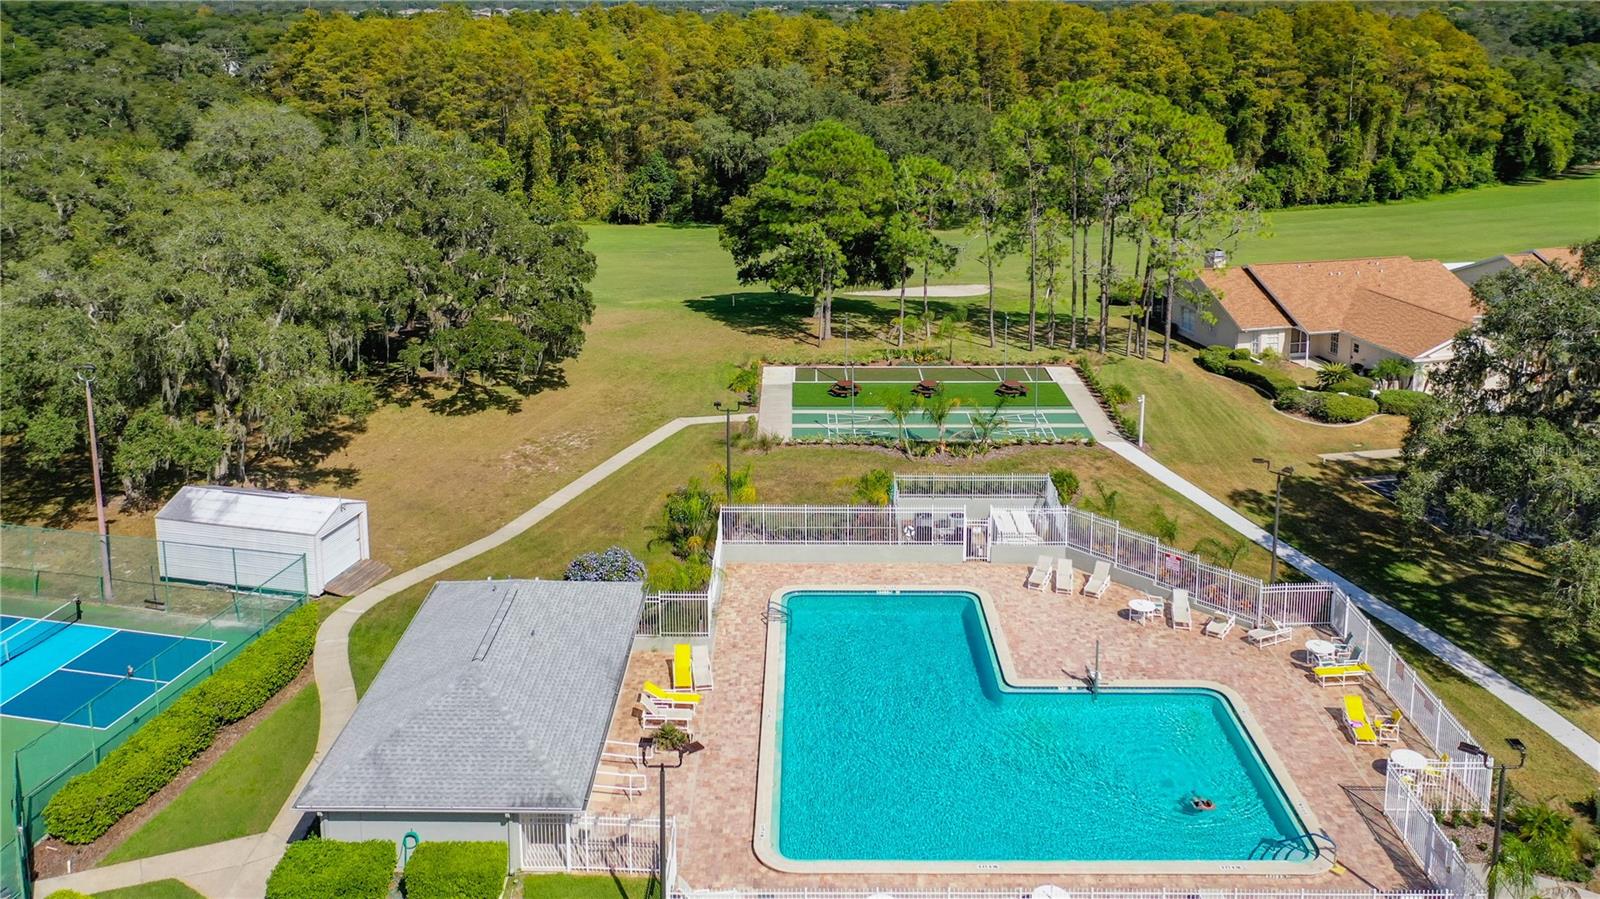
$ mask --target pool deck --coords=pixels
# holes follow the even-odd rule
[[[687,758],[683,770],[669,774],[669,813],[679,820],[679,877],[693,888],[934,889],[1030,889],[1047,880],[1069,889],[1178,887],[1344,891],[1427,889],[1431,888],[1382,814],[1384,758],[1397,746],[1355,747],[1344,731],[1340,696],[1356,688],[1319,688],[1302,663],[1304,640],[1321,635],[1300,627],[1290,641],[1260,650],[1244,641],[1242,626],[1221,641],[1200,634],[1206,615],[1196,612],[1194,632],[1174,631],[1164,622],[1140,625],[1127,620],[1126,605],[1138,593],[1115,583],[1102,600],[1024,589],[1025,567],[974,562],[946,565],[730,564],[715,629],[715,688],[707,693],[690,730],[705,749]],[[761,863],[753,848],[767,628],[762,614],[773,592],[790,585],[919,585],[985,590],[999,613],[990,625],[1002,631],[1019,675],[1056,681],[1091,667],[1097,638],[1101,644],[1101,668],[1109,685],[1121,680],[1208,680],[1222,683],[1241,696],[1262,734],[1322,827],[1337,841],[1339,871],[1307,876],[1132,874],[1121,875],[781,873]],[[644,679],[669,680],[667,654],[637,651],[631,659],[610,738],[634,742],[641,736],[634,699]],[[644,795],[596,797],[592,810],[651,817],[658,803],[653,776]],[[1384,710],[1392,703],[1368,687],[1368,702]],[[1408,732],[1404,744],[1426,752],[1427,746]]]

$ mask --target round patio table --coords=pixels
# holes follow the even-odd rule
[[[1151,617],[1155,615],[1160,607],[1153,601],[1146,598],[1134,598],[1127,603],[1133,620],[1142,624]]]
[[[1068,891],[1063,888],[1053,884],[1044,884],[1034,889],[1030,895],[1030,899],[1069,899],[1070,895]]]
[[[1389,764],[1403,770],[1412,771],[1423,771],[1429,763],[1429,759],[1413,749],[1401,748],[1392,752],[1389,757]]]
[[[1312,639],[1305,642],[1305,650],[1320,662],[1331,662],[1337,650],[1336,644],[1322,639]]]

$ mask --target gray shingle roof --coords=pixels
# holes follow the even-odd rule
[[[306,810],[578,810],[584,807],[619,692],[642,605],[642,586],[637,584],[504,580],[437,583],[295,804]]]

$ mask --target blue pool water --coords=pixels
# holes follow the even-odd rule
[[[1307,854],[1292,840],[1305,830],[1223,696],[1201,688],[1089,693],[1015,690],[1002,684],[978,598],[961,592],[797,592],[789,595],[777,797],[773,806],[780,853],[793,860],[1048,861],[1305,859]],[[1197,793],[1215,801],[1215,811],[1195,812],[1187,800]]]

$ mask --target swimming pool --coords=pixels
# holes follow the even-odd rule
[[[924,870],[930,868],[1070,870],[1163,870],[1304,873],[1315,853],[1300,837],[1310,829],[1269,767],[1231,700],[1219,689],[1176,687],[1101,690],[1014,687],[1005,678],[1004,648],[991,639],[982,597],[962,591],[790,590],[779,599],[788,614],[775,617],[769,632],[769,756],[762,757],[770,829],[758,826],[758,845],[766,838],[764,861],[795,870]],[[1196,811],[1195,795],[1214,801],[1214,811]]]

